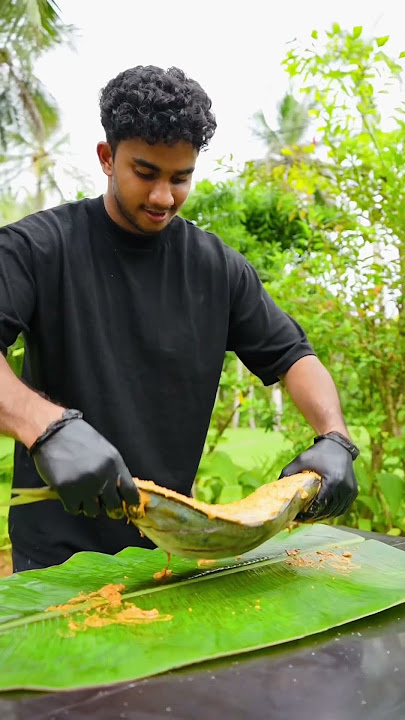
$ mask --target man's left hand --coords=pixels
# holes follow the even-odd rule
[[[313,446],[302,453],[282,470],[280,477],[288,476],[305,471],[314,471],[322,477],[321,488],[317,496],[305,513],[300,513],[296,519],[301,522],[307,522],[339,516],[344,514],[355,499],[358,492],[357,482],[353,468],[353,458],[351,452],[339,443],[325,436],[315,442]]]

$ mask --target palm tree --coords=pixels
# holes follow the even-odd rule
[[[310,123],[310,107],[307,103],[297,101],[292,94],[286,93],[278,105],[277,122],[277,129],[273,130],[268,124],[262,110],[257,111],[253,117],[254,122],[253,131],[254,135],[263,141],[266,146],[266,157],[267,163],[274,164],[283,161],[282,150],[285,148],[292,148],[298,145],[302,141]]]
[[[86,176],[67,160],[67,156],[69,136],[61,134],[58,111],[47,115],[42,114],[42,125],[40,133],[37,127],[27,128],[24,135],[17,133],[7,133],[7,152],[0,156],[0,163],[4,190],[10,194],[12,188],[18,199],[24,196],[24,205],[28,201],[29,208],[28,212],[34,212],[43,209],[48,201],[59,203],[64,203],[65,199],[62,187],[66,178],[73,179],[80,190],[86,192],[90,189],[91,184]]]
[[[56,195],[56,200],[64,203],[64,198],[57,172],[57,162],[63,155],[63,149],[67,147],[68,135],[60,136],[47,128],[43,139],[33,135],[22,136],[17,134],[11,136],[15,143],[5,155],[0,155],[4,187],[9,188],[15,187],[15,181],[19,179],[19,185],[29,175],[34,178],[34,190],[28,192],[30,199],[31,213],[43,209],[49,193]]]
[[[46,91],[44,87],[33,71],[33,63],[44,52],[63,41],[67,41],[72,34],[73,28],[64,24],[60,19],[58,7],[53,0],[3,0],[0,25],[0,142],[5,149],[7,143],[7,133],[18,133],[22,135],[28,127],[38,139],[44,140],[46,132],[46,119],[49,113],[56,113],[56,104]]]
[[[59,43],[66,41],[72,36],[73,28],[64,24],[60,18],[58,7],[54,0],[3,0],[2,14],[0,22],[0,82],[3,89],[0,93],[0,144],[5,151],[0,156],[3,186],[6,192],[12,189],[18,177],[20,187],[28,171],[35,179],[34,191],[28,190],[30,212],[44,208],[46,195],[51,192],[57,201],[65,200],[58,180],[57,163],[69,136],[60,136],[60,115],[57,103],[33,72],[33,63],[42,54]],[[62,167],[68,175],[78,174],[64,162]]]

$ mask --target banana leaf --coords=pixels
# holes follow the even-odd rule
[[[376,613],[405,601],[405,553],[374,540],[364,540],[353,534],[320,524],[300,527],[290,533],[283,531],[239,560],[219,560],[208,567],[199,567],[195,561],[177,557],[172,560],[172,576],[158,583],[152,576],[165,565],[166,556],[163,551],[128,548],[114,556],[85,552],[76,554],[63,565],[20,573],[0,581],[0,689],[66,690],[134,680],[205,660],[251,651],[308,636]],[[85,616],[85,601],[69,608],[47,611],[48,607],[66,603],[80,593],[95,592],[108,583],[122,583],[124,601],[145,611],[158,610],[163,621],[90,627],[72,632],[71,625]]]

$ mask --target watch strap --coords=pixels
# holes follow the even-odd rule
[[[333,431],[320,435],[314,438],[314,444],[318,442],[323,439],[329,439],[336,442],[346,449],[351,455],[353,461],[357,458],[360,453],[359,448],[352,442],[342,434],[337,431]]]

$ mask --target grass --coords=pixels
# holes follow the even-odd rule
[[[224,434],[224,438],[216,448],[229,454],[235,464],[243,467],[247,469],[259,466],[269,460],[273,461],[281,451],[286,451],[291,447],[291,443],[284,438],[281,432],[267,432],[260,428],[253,430],[246,428],[228,429]],[[294,456],[293,450],[291,448],[291,461]]]
[[[267,460],[273,461],[280,452],[286,452],[291,451],[291,456],[287,462],[291,461],[296,457],[296,453],[291,442],[285,439],[282,432],[269,432],[259,428],[252,430],[248,428],[238,428],[225,431],[223,438],[218,445],[217,449],[228,453],[236,464],[249,469],[255,466],[259,466]],[[369,438],[365,428],[349,428],[349,430],[354,442],[359,445],[362,451],[368,448]]]

